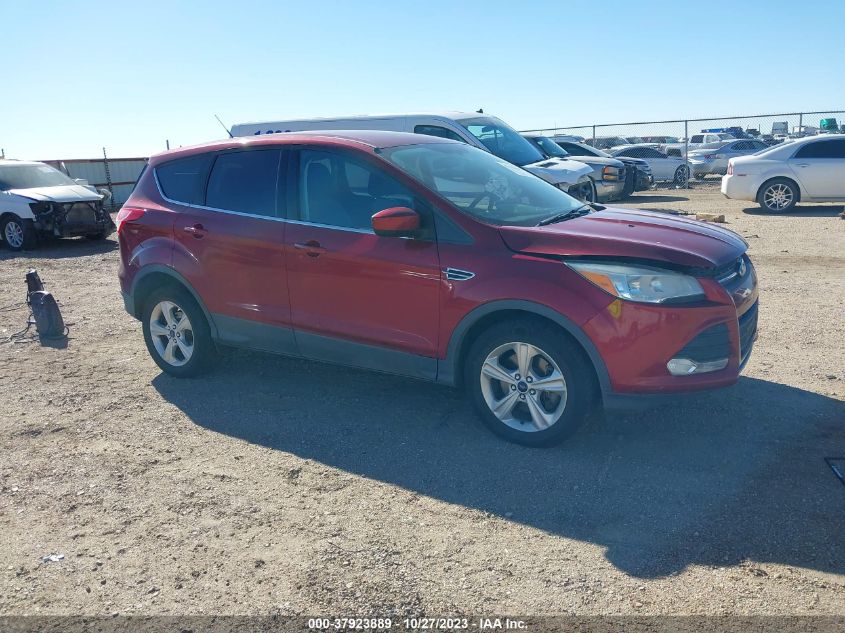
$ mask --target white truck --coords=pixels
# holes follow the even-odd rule
[[[354,130],[383,130],[423,134],[457,140],[488,151],[501,158],[522,168],[580,199],[592,202],[596,200],[596,192],[590,176],[592,168],[582,162],[558,158],[547,158],[535,147],[514,129],[498,118],[480,113],[450,112],[384,115],[369,115],[345,117],[270,121],[235,124],[231,129],[232,137],[307,131]]]

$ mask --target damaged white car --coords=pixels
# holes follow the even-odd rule
[[[56,237],[81,236],[96,240],[104,238],[113,232],[115,227],[110,215],[103,205],[104,195],[72,179],[63,173],[44,163],[12,160],[0,160],[0,234],[8,247],[13,250],[32,248],[37,244],[39,236],[47,235]]]

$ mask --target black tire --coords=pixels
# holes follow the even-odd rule
[[[584,188],[587,195],[584,199],[585,202],[594,203],[598,202],[598,197],[596,187],[594,181],[590,178],[589,183],[589,189]]]
[[[92,241],[99,241],[104,240],[107,236],[107,231],[100,231],[100,232],[85,234],[85,238]]]
[[[776,178],[764,183],[758,192],[757,201],[761,208],[770,213],[784,213],[792,211],[800,198],[800,191],[795,182],[785,178]],[[789,197],[789,201],[779,206],[775,202],[776,198],[785,201],[785,198],[778,198],[768,195],[774,189],[778,189],[783,192],[783,195]]]
[[[689,182],[690,170],[687,165],[680,165],[676,170],[674,176],[673,182],[677,185],[685,186]]]
[[[0,222],[0,237],[9,249],[15,251],[28,250],[34,248],[37,244],[37,234],[31,220],[23,220],[19,216],[10,213],[4,216]],[[18,243],[9,240],[7,230],[19,237],[23,240]]]
[[[464,385],[484,425],[494,433],[511,442],[534,447],[552,446],[561,442],[572,435],[583,425],[598,402],[593,368],[581,348],[557,327],[544,321],[526,318],[501,322],[482,333],[472,345],[467,354],[464,365]],[[519,430],[500,420],[492,411],[486,401],[482,384],[482,368],[489,355],[497,348],[511,342],[528,343],[550,357],[560,370],[566,385],[566,399],[565,404],[556,421],[543,430]],[[526,429],[533,428],[530,422],[524,422]],[[516,404],[527,410],[527,405]]]
[[[216,349],[210,333],[210,329],[203,311],[191,295],[185,289],[175,286],[166,286],[155,290],[146,298],[141,314],[144,339],[149,353],[158,366],[166,373],[175,377],[184,378],[200,375],[212,367],[217,355]],[[172,364],[165,359],[154,344],[151,329],[152,316],[156,306],[164,300],[175,304],[182,313],[187,316],[191,327],[192,353],[185,363],[183,353],[175,352],[181,357],[174,360],[184,364]],[[159,342],[166,341],[166,337],[158,336]]]

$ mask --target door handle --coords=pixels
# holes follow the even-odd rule
[[[811,165],[808,163],[796,163],[796,166],[801,167],[808,167]]]
[[[201,239],[206,235],[207,231],[202,224],[197,223],[191,226],[187,226],[183,227],[183,231],[192,235],[196,239]]]
[[[326,252],[325,248],[321,246],[319,242],[315,240],[310,240],[304,243],[295,243],[294,246],[296,249],[305,251],[306,255],[313,257],[317,257]]]

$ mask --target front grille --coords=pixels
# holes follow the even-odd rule
[[[748,310],[739,317],[740,353],[741,364],[747,360],[756,336],[758,319],[758,302],[755,302]]]
[[[725,322],[711,327],[701,332],[673,356],[677,358],[683,358],[703,363],[725,359],[730,357],[731,348],[728,328]]]

